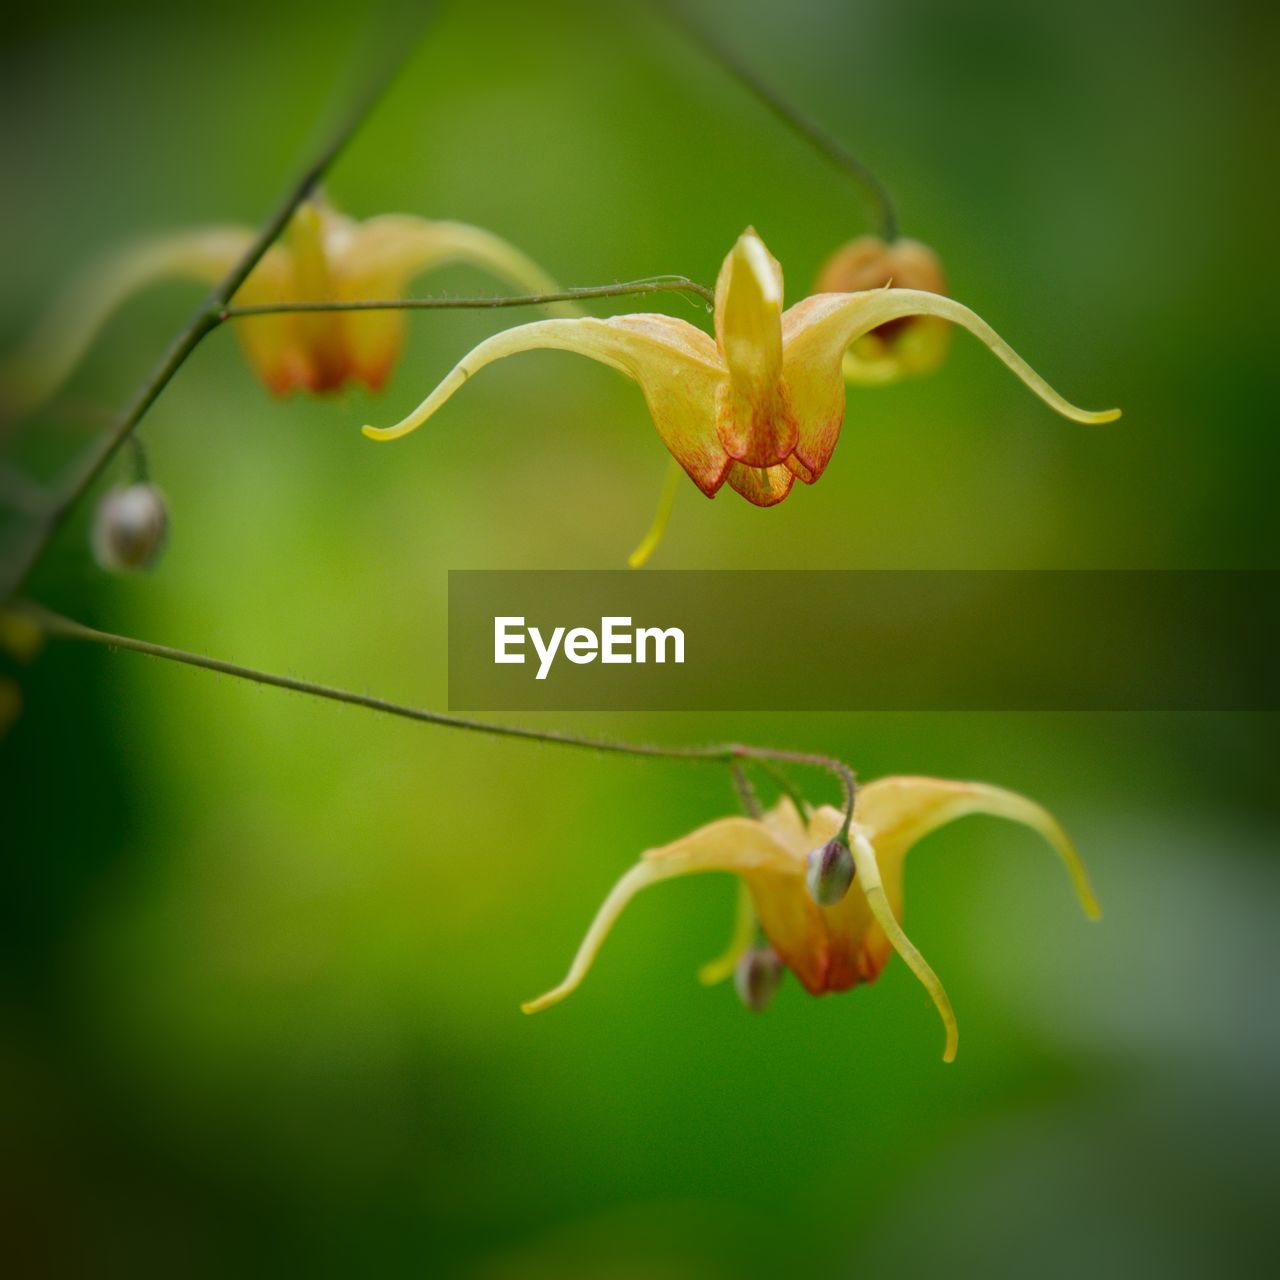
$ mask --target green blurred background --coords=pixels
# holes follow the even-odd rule
[[[900,961],[873,988],[813,1001],[792,981],[764,1017],[693,977],[728,934],[732,886],[719,876],[660,886],[635,903],[575,998],[532,1020],[517,1005],[559,978],[601,896],[638,852],[732,809],[733,794],[717,770],[581,756],[408,725],[139,658],[57,644],[21,674],[26,710],[1,750],[4,834],[0,1246],[17,1274],[415,1273],[485,1277],[843,1275],[1250,1276],[1268,1268],[1277,1175],[1274,717],[1193,715],[573,715],[546,724],[672,743],[735,738],[844,755],[861,770],[985,778],[1049,804],[1080,842],[1107,912],[1097,927],[1083,921],[1050,854],[1025,832],[976,818],[932,837],[909,860],[907,925],[948,985],[964,1032],[958,1063],[943,1067],[936,1015]],[[1274,15],[1231,3],[724,3],[697,8],[735,49],[866,158],[896,192],[906,229],[941,253],[953,288],[1077,403],[1124,406],[1116,428],[1081,429],[1053,416],[964,335],[939,375],[890,389],[851,392],[843,439],[823,481],[767,511],[685,489],[656,564],[666,567],[1276,567],[1274,388]],[[428,706],[445,702],[445,581],[449,567],[618,567],[647,524],[666,462],[638,391],[607,369],[551,352],[494,367],[409,442],[375,448],[355,428],[400,417],[471,344],[522,313],[416,315],[406,354],[384,395],[271,402],[224,331],[206,340],[147,418],[142,434],[175,520],[169,552],[151,575],[109,580],[88,558],[83,512],[44,561],[31,593],[97,626]],[[734,236],[754,223],[801,297],[826,253],[869,223],[846,183],[645,7],[556,0],[542,5],[446,4],[403,77],[331,175],[330,197],[357,217],[392,209],[474,222],[508,236],[571,285],[679,271],[710,283]],[[55,283],[119,241],[153,229],[261,218],[381,43],[413,15],[333,6],[46,4],[7,21],[0,84],[0,350],[14,343]],[[129,396],[199,293],[171,285],[127,306],[69,389],[77,404],[111,408]],[[80,412],[46,415],[17,447],[23,463],[47,475],[97,428]],[[419,282],[420,292],[489,290],[485,277],[457,268]],[[777,675],[804,679],[801,651]]]

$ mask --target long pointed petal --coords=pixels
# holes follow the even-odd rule
[[[350,245],[338,261],[343,297],[397,297],[416,275],[454,262],[478,266],[504,282],[533,294],[559,292],[558,282],[533,259],[496,234],[461,222],[427,220],[409,215],[392,214],[374,217],[354,226]],[[550,312],[568,319],[580,313],[571,303],[547,304]]]
[[[856,867],[855,883],[863,895],[872,914],[890,942],[928,992],[936,1007],[943,1022],[946,1034],[943,1061],[954,1061],[958,1045],[958,1027],[953,1008],[943,986],[935,973],[901,927],[885,892],[875,851],[864,834],[855,826],[851,831],[850,847]]]
[[[1039,832],[1055,850],[1064,864],[1085,914],[1094,920],[1100,916],[1100,908],[1080,856],[1061,825],[1046,809],[1018,793],[981,783],[954,782],[922,777],[887,777],[865,785],[858,796],[857,820],[876,848],[887,878],[897,882],[905,855],[915,843],[939,827],[968,814],[985,814],[1007,818]]]
[[[844,413],[845,393],[842,365],[844,353],[855,340],[883,323],[911,316],[934,316],[956,323],[975,335],[1040,398],[1062,415],[1081,424],[1109,423],[1120,416],[1120,410],[1088,411],[1068,403],[973,311],[947,297],[919,290],[888,288],[863,293],[815,295],[796,304],[783,315],[784,379],[801,432],[794,451],[808,468],[820,474],[833,451]]]
[[[745,882],[740,881],[737,887],[734,924],[730,940],[725,950],[719,956],[703,965],[698,972],[699,981],[706,985],[718,984],[732,975],[740,959],[753,946],[757,931],[757,921],[751,892]]]
[[[540,1011],[564,999],[579,986],[590,969],[605,939],[622,912],[638,892],[656,882],[685,873],[685,869],[676,864],[665,864],[644,861],[631,868],[616,884],[597,913],[563,981],[542,995],[522,1004],[522,1011],[529,1014]]]
[[[477,266],[517,291],[537,294],[558,292],[559,284],[531,258],[500,237],[483,229],[458,222],[431,221],[406,214],[381,215],[349,227],[346,241],[332,253],[338,297],[348,300],[403,297],[411,281],[420,274],[455,263]],[[403,345],[407,316],[401,311],[346,313],[342,318],[348,354],[354,372],[375,390],[383,384]],[[546,305],[547,314],[566,318],[582,314],[575,305],[563,302]]]
[[[6,412],[16,415],[30,412],[48,401],[69,377],[112,314],[134,294],[153,283],[172,278],[192,280],[212,285],[228,271],[250,244],[253,233],[246,228],[220,227],[164,236],[123,249],[86,271],[57,297],[26,341],[0,368],[0,399]]]
[[[796,861],[763,823],[748,818],[732,817],[713,822],[668,845],[648,851],[640,862],[621,877],[602,905],[584,939],[564,980],[556,987],[522,1006],[526,1013],[537,1012],[565,998],[583,981],[604,941],[620,914],[640,890],[661,880],[687,874],[714,871],[738,872],[779,871],[800,875],[804,863]]]
[[[715,391],[726,375],[715,345],[705,333],[673,317],[643,314],[604,319],[541,320],[495,334],[470,352],[408,418],[389,428],[363,427],[366,437],[381,441],[397,439],[419,428],[476,372],[499,359],[529,350],[543,348],[573,351],[612,367],[641,384],[652,418],[665,446],[704,492],[712,496],[722,483],[730,462],[714,432]]]

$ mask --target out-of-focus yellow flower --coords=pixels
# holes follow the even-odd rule
[[[1050,842],[1065,864],[1085,913],[1095,919],[1100,912],[1082,863],[1063,829],[1045,809],[1020,795],[992,786],[919,777],[888,777],[861,788],[848,840],[855,872],[850,889],[833,905],[819,906],[805,882],[813,870],[811,856],[839,838],[845,817],[833,807],[822,807],[805,820],[788,799],[760,818],[732,817],[710,823],[667,846],[649,851],[614,887],[597,914],[563,983],[522,1007],[531,1014],[565,998],[581,983],[615,921],[637,892],[658,881],[700,872],[725,871],[739,876],[760,925],[777,955],[812,995],[837,992],[876,980],[893,950],[897,950],[931,995],[946,1028],[944,1060],[953,1061],[957,1046],[956,1018],[940,981],[902,930],[904,858],[922,837],[960,816],[977,813],[1001,816],[1034,828]],[[755,939],[740,915],[730,950],[702,971],[704,982],[726,978]]]
[[[823,472],[835,447],[846,409],[842,358],[853,343],[887,323],[912,316],[930,316],[959,324],[977,336],[1042,399],[1064,416],[1085,424],[1112,421],[1119,411],[1088,412],[1068,404],[973,312],[942,294],[902,288],[811,295],[783,312],[783,272],[754,230],[745,231],[726,258],[717,280],[713,337],[681,319],[655,314],[536,321],[496,334],[471,351],[411,415],[390,428],[363,427],[365,435],[376,440],[393,440],[420,427],[477,371],[498,359],[538,347],[575,351],[617,369],[639,383],[663,443],[705,495],[713,496],[725,482],[755,505],[770,506],[785,499],[796,477],[813,484]]]
[[[889,243],[873,235],[864,235],[842,245],[824,264],[815,282],[814,293],[850,293],[887,287],[924,291],[945,296],[948,291],[941,265],[935,251],[918,241],[901,237]],[[847,381],[861,385],[882,385],[906,376],[932,372],[943,362],[950,346],[950,326],[937,315],[917,315],[888,320],[856,340],[844,355],[843,368]]]
[[[13,610],[0,610],[0,653],[23,663],[31,663],[43,647],[44,636],[39,627],[23,613]],[[21,689],[16,681],[0,674],[0,741],[4,738],[21,714],[23,703]]]
[[[497,235],[465,224],[390,213],[359,222],[336,211],[320,197],[300,205],[280,241],[269,249],[233,298],[237,306],[401,298],[412,278],[455,261],[475,265],[520,290],[537,293],[556,292],[557,283],[532,260]],[[244,255],[257,233],[250,227],[201,228],[148,240],[109,257],[75,281],[55,303],[25,345],[0,368],[0,403],[9,414],[29,411],[47,400],[70,374],[110,315],[135,292],[162,279],[186,279],[212,286]],[[268,389],[280,395],[299,389],[317,393],[334,391],[353,380],[376,390],[383,385],[402,348],[406,323],[403,311],[274,314],[237,319],[234,324],[247,358]],[[555,307],[553,314],[577,315],[572,307]]]

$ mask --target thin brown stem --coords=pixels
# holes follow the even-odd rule
[[[566,732],[492,723],[433,710],[407,706],[369,695],[268,672],[138,639],[98,630],[29,602],[18,607],[49,636],[127,650],[265,685],[428,724],[509,739],[518,739],[603,753],[648,758],[738,765],[743,761],[791,763],[822,769],[835,777],[842,788],[845,813],[845,833],[852,818],[857,788],[855,773],[844,761],[821,755],[739,743],[696,745],[669,745],[630,743]]]

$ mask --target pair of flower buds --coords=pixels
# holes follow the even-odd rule
[[[662,443],[703,493],[713,497],[725,483],[755,505],[770,506],[785,499],[797,478],[810,485],[821,476],[836,446],[845,414],[846,385],[879,385],[934,369],[945,356],[952,322],[972,332],[1053,409],[1079,423],[1111,422],[1119,411],[1088,412],[1068,404],[974,313],[949,297],[936,255],[919,242],[863,236],[838,249],[821,270],[813,293],[784,311],[782,269],[753,229],[746,230],[726,255],[715,289],[714,336],[685,321],[662,314],[634,314],[602,319],[580,315],[569,304],[553,304],[552,317],[501,331],[472,350],[409,416],[389,428],[364,427],[366,437],[393,440],[422,426],[480,367],[534,347],[575,351],[614,368],[639,384]],[[556,282],[532,260],[501,238],[473,226],[392,214],[355,222],[318,198],[301,206],[280,242],[269,249],[235,296],[244,306],[400,298],[414,277],[450,262],[473,263],[514,287],[536,293],[556,292]],[[152,281],[176,275],[212,284],[225,275],[253,241],[250,228],[212,228],[164,238],[135,248],[88,274],[55,306],[24,349],[0,373],[0,405],[27,411],[46,399],[73,369],[101,326],[123,299]],[[248,360],[271,392],[332,392],[353,381],[381,389],[404,346],[406,319],[403,311],[279,313],[238,318],[235,327]]]

